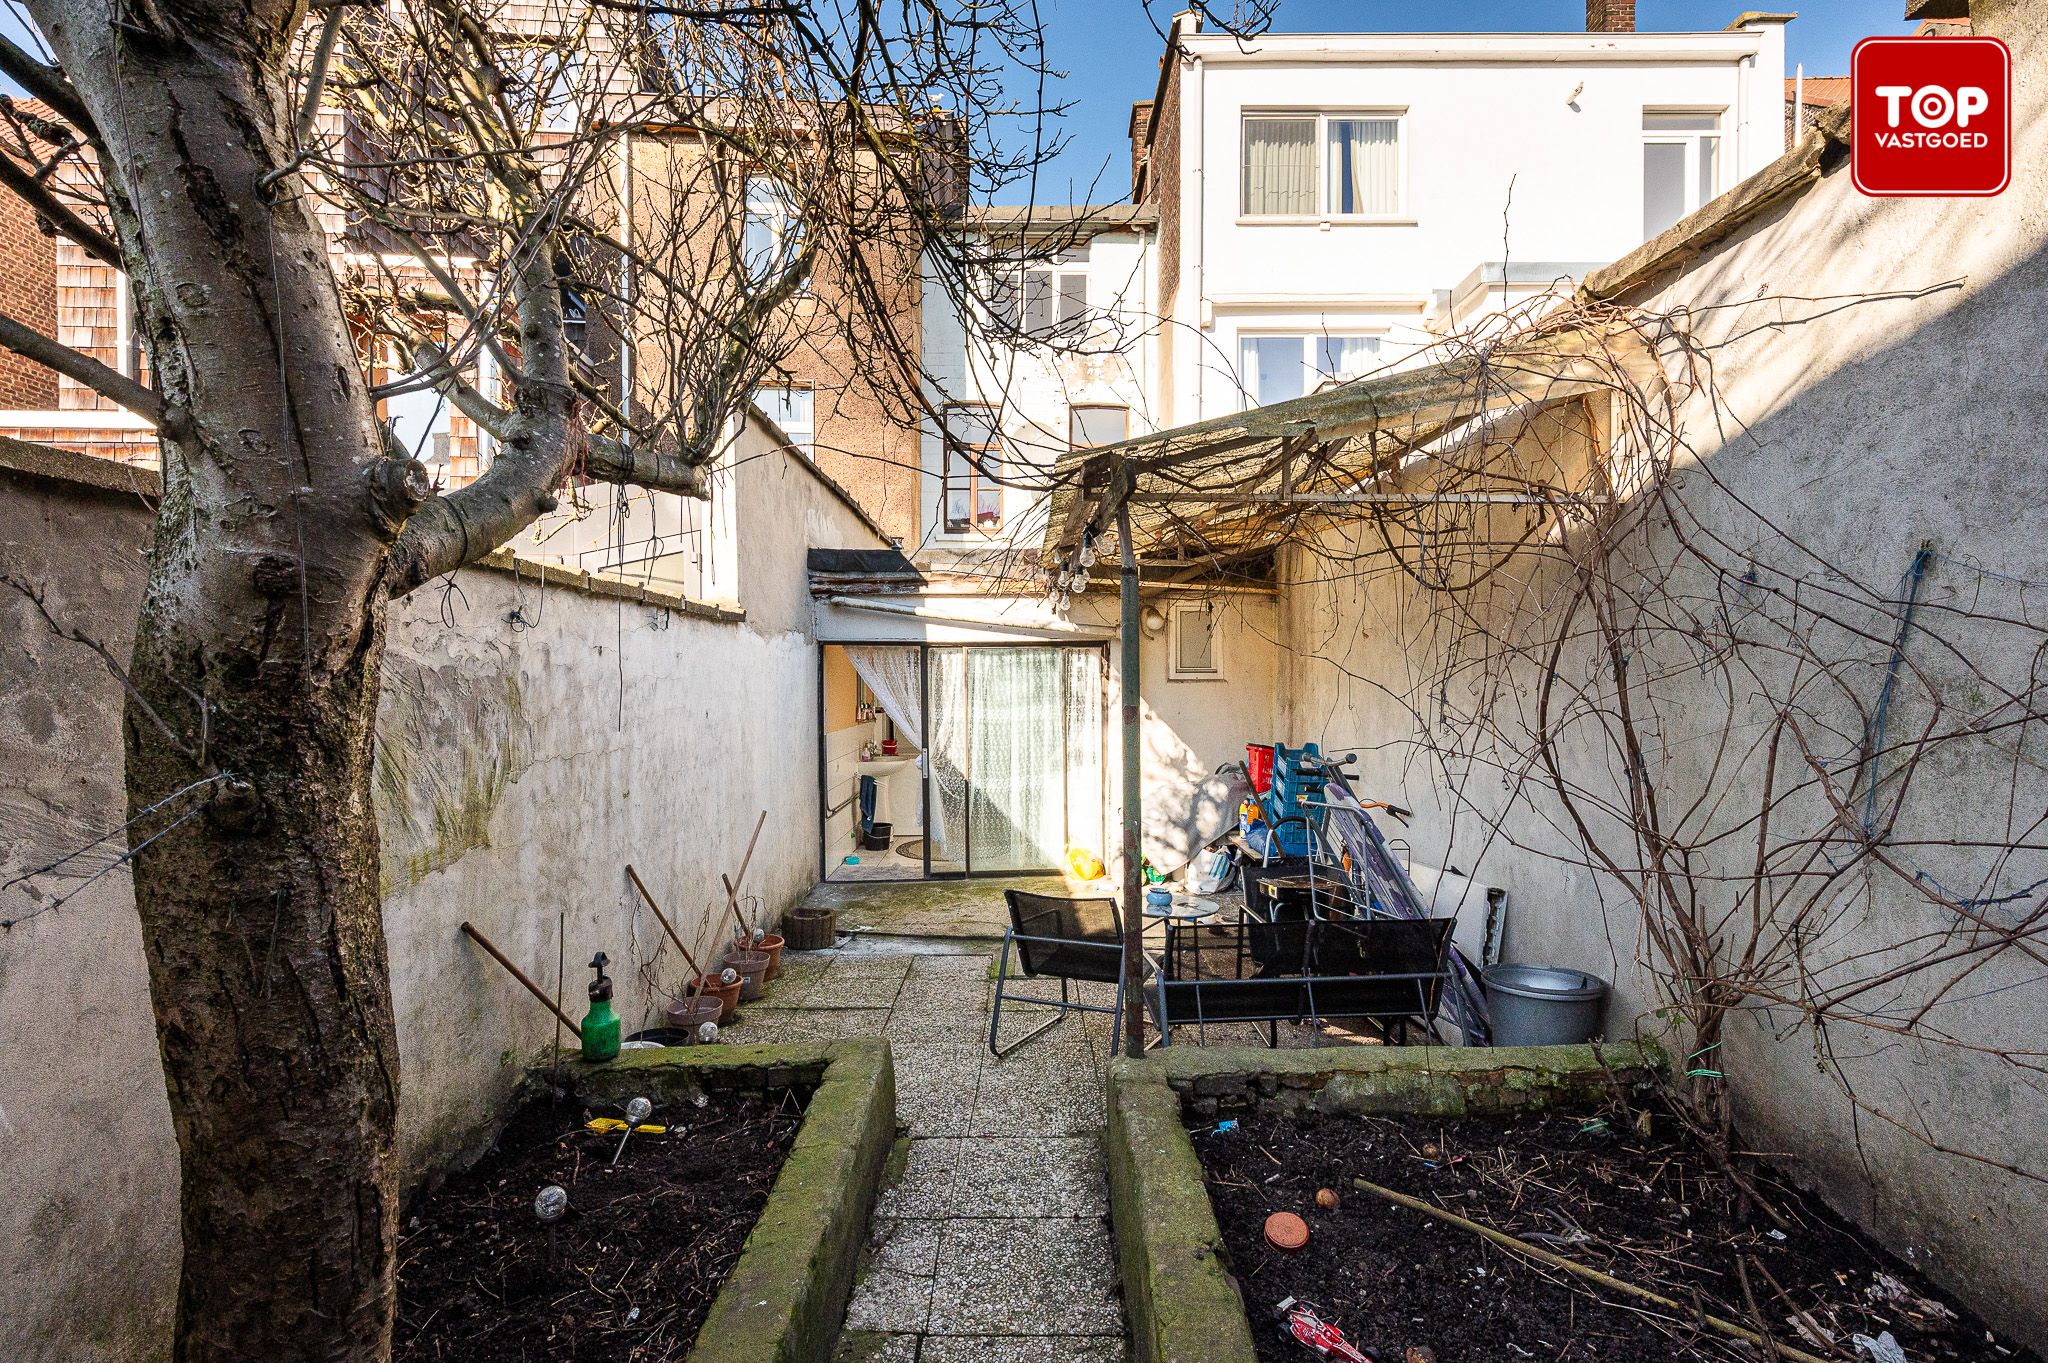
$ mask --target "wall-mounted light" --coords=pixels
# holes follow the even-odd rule
[[[1164,630],[1166,623],[1165,615],[1155,606],[1145,608],[1141,617],[1141,626],[1144,633],[1149,636],[1156,636]]]

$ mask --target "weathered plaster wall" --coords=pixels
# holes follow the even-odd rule
[[[1,889],[0,1002],[0,1252],[0,1356],[36,1362],[61,1358],[147,1359],[163,1356],[173,1306],[178,1182],[171,1124],[155,1042],[140,930],[126,873],[102,845],[47,878]],[[29,600],[0,583],[0,882],[71,853],[126,819],[117,687],[96,655],[51,633]],[[76,463],[99,475],[99,485],[0,469],[0,576],[40,588],[50,614],[90,632],[125,657],[143,584],[148,509],[133,488],[155,481],[117,464],[78,457],[46,464],[53,473]]]
[[[2048,573],[2039,477],[2048,407],[2040,301],[2048,282],[2048,79],[2039,14],[2006,22],[1979,5],[1978,31],[1998,31],[2014,48],[2017,103],[2012,187],[1991,200],[1871,200],[1856,193],[1845,163],[1814,187],[1630,300],[1665,311],[1685,305],[1713,353],[1724,417],[1695,401],[1683,415],[1700,462],[1678,484],[1697,536],[1720,536],[1730,556],[1753,554],[1762,577],[1802,578],[1830,596],[1865,589],[1887,601],[1923,540],[1937,551],[1922,594],[1928,611],[1994,609],[2039,621],[2031,602]],[[1781,1153],[1834,1201],[2001,1326],[2036,1344],[2048,1337],[2048,1293],[2026,1246],[2048,1237],[2048,1193],[1996,1164],[2040,1170],[2048,1097],[2025,1072],[1986,1056],[1836,1023],[1828,1038],[1855,1093],[1920,1131],[1914,1135],[1852,1106],[1815,1058],[1816,1035],[1783,1008],[1738,1017],[1715,1063],[1729,1075],[1749,1144]],[[1420,719],[1406,704],[1441,663],[1442,636],[1423,628],[1430,601],[1412,579],[1388,571],[1341,581],[1303,554],[1286,608],[1298,651],[1287,667],[1286,700],[1297,729],[1361,748],[1366,790],[1418,811],[1405,835],[1420,861],[1459,866],[1512,889],[1508,957],[1581,966],[1617,980],[1609,1032],[1655,1025],[1635,912],[1617,882],[1568,863],[1581,853],[1517,753],[1492,751],[1446,768],[1428,758],[1419,726],[1472,699],[1477,663],[1448,697],[1420,693]],[[2019,851],[2005,867],[1940,846],[1948,838],[2025,842],[2048,797],[2035,736],[2013,743],[1992,732],[1921,774],[1896,835],[1935,877],[1977,895],[2020,890],[2042,873],[2037,853]],[[1715,762],[1728,697],[1714,690],[1723,674],[1702,668],[1690,727],[1681,692],[1650,759],[1673,806],[1706,794],[1734,813],[1761,800],[1758,755]],[[2021,646],[2027,630],[1972,628],[1951,617],[1941,631],[1966,647],[1957,657],[1909,636],[1906,688],[1892,723],[1912,733],[1931,691],[1967,715],[1984,677],[2024,690],[2038,662]],[[1892,961],[1958,944],[1955,918],[1897,877],[1873,874],[1823,945],[1828,959]],[[2039,965],[2007,952],[1936,1006],[1935,1025],[1972,1044],[2038,1051],[2045,982]],[[1818,641],[1855,665],[1842,675],[1865,704],[1875,703],[1894,617],[1884,612],[1873,638]],[[1754,834],[1702,852],[1702,870],[1733,903],[1755,846]],[[1654,597],[1659,571],[1693,572],[1666,528],[1645,540],[1643,588]],[[1922,289],[1951,279],[1960,286],[1924,297],[1841,307],[1773,300]],[[1601,748],[1568,742],[1564,764],[1588,789],[1613,788]],[[1828,722],[1854,751],[1859,719],[1845,704],[1820,700]],[[1535,677],[1517,661],[1485,679],[1527,699]],[[1781,661],[1754,657],[1759,698],[1786,684]],[[1570,648],[1557,667],[1566,684],[1600,669]],[[1816,811],[1796,804],[1772,832],[1790,838]],[[1541,602],[1544,574],[1525,562],[1510,574]],[[1889,1003],[1909,1013],[1925,990],[1908,984]],[[2038,902],[2038,888],[2000,911],[2017,920]],[[1738,725],[1768,718],[1736,698]]]
[[[471,569],[400,604],[390,621],[376,769],[389,947],[401,1043],[400,1143],[409,1180],[480,1146],[524,1066],[554,1042],[554,1020],[458,931],[470,919],[537,979],[554,984],[561,922],[565,1007],[580,1016],[592,953],[608,953],[628,1028],[654,1023],[683,967],[623,875],[629,861],[689,935],[724,904],[716,876],[737,871],[758,812],[770,812],[744,884],[772,917],[807,892],[816,877],[816,658],[802,577],[808,546],[877,547],[880,536],[803,463],[773,453],[762,430],[749,428],[739,453],[741,617],[548,572]],[[30,916],[73,883],[57,877],[0,890],[0,917],[22,920],[0,934],[0,1047],[0,1165],[9,1171],[0,1211],[0,1357],[156,1359],[166,1354],[177,1256],[177,1173],[130,886],[118,867],[56,911]],[[72,850],[123,819],[117,685],[89,651],[53,637],[18,592],[0,590],[0,881]],[[45,477],[0,468],[0,570],[45,588],[52,614],[124,651],[142,585],[149,510],[139,497],[77,482],[131,474],[82,459]]]

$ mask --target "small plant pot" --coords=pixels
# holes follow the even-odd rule
[[[717,994],[699,994],[674,1000],[667,1009],[667,1019],[669,1028],[680,1033],[682,1039],[675,1044],[695,1044],[697,1029],[704,1022],[719,1022],[725,1015],[725,1001]]]
[[[724,966],[738,972],[741,977],[739,987],[739,997],[741,1001],[751,1001],[760,997],[765,985],[765,975],[770,960],[766,952],[752,950],[734,950],[726,953],[722,962]]]
[[[790,911],[784,915],[782,927],[789,951],[812,951],[828,949],[836,944],[836,909],[799,908]]]
[[[722,984],[715,974],[696,981],[702,995],[719,999],[722,1009],[717,1020],[722,1026],[736,1013],[742,990],[742,981],[736,980],[730,984]]]
[[[755,944],[753,949],[768,956],[769,960],[763,982],[771,982],[779,977],[782,954],[785,948],[785,937],[771,933]]]

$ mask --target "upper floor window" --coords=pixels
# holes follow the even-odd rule
[[[1001,487],[994,475],[1000,467],[999,441],[993,408],[976,404],[961,404],[946,409],[944,430],[943,527],[947,534],[963,534],[976,531],[987,534],[999,532],[1003,523]]]
[[[785,183],[766,176],[753,176],[746,181],[742,245],[742,258],[747,275],[757,284],[767,284],[794,266],[802,247],[803,235],[795,192]]]
[[[1013,278],[997,281],[996,306],[1004,321],[1033,336],[1049,336],[1079,325],[1087,315],[1088,249],[1084,246],[1069,249],[1049,259],[1033,261],[1016,268]]]
[[[1245,217],[1390,217],[1402,212],[1404,170],[1401,143],[1402,115],[1384,114],[1318,114],[1249,116],[1244,119],[1241,210]]]
[[[1117,444],[1129,437],[1129,410],[1125,406],[1102,404],[1083,404],[1070,406],[1070,448],[1081,449]]]
[[[815,440],[814,394],[809,387],[780,386],[757,389],[755,400],[761,411],[783,431],[793,447],[808,455],[814,452]]]
[[[1248,406],[1260,406],[1305,395],[1326,381],[1354,379],[1372,371],[1380,362],[1381,336],[1368,334],[1295,333],[1240,337],[1240,381]]]
[[[503,36],[497,56],[507,69],[506,99],[524,125],[539,134],[568,134],[577,131],[581,113],[579,90],[584,71],[583,52],[569,45],[516,34]]]
[[[1645,111],[1643,117],[1643,168],[1644,240],[1660,234],[1719,194],[1720,185],[1720,114],[1712,112]]]

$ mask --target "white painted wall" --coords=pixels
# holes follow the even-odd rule
[[[2042,872],[2038,840],[2025,829],[2048,802],[2036,725],[1974,728],[1986,677],[2024,689],[2038,664],[2030,632],[1943,618],[1949,609],[2040,621],[2031,602],[2048,576],[2040,484],[2048,405],[2040,300],[2048,286],[2048,82],[2048,18],[2035,6],[1992,11],[2015,56],[2013,185],[1992,200],[1871,199],[1856,192],[1846,160],[1797,200],[1750,223],[1635,300],[1657,311],[1687,310],[1714,359],[1723,413],[1696,400],[1681,413],[1701,465],[1677,485],[1688,537],[1749,555],[1786,596],[1891,601],[1923,540],[1939,554],[1920,595],[1938,630],[1909,636],[1896,727],[1917,734],[1931,691],[1951,708],[1942,727],[1978,738],[1947,745],[1902,812],[1897,853],[1941,882],[1987,896],[2022,890]],[[2006,1331],[2034,1345],[2048,1335],[2048,1297],[2032,1246],[2048,1238],[2048,1198],[2039,1179],[2048,1103],[2037,1075],[1987,1055],[1834,1022],[1828,1039],[1854,1089],[1903,1125],[1856,1112],[1815,1058],[1817,1037],[1789,1008],[1755,1009],[1734,1020],[1713,1063],[1729,1075],[1744,1135]],[[1570,861],[1584,856],[1534,781],[1514,781],[1512,752],[1446,770],[1430,760],[1412,715],[1398,702],[1443,663],[1420,590],[1393,573],[1342,579],[1305,555],[1292,562],[1286,694],[1295,726],[1359,748],[1366,790],[1417,811],[1407,835],[1420,861],[1459,865],[1511,890],[1508,957],[1577,966],[1615,979],[1609,1033],[1659,1026],[1638,955],[1648,950],[1625,888]],[[1788,694],[1787,660],[1745,648],[1753,673],[1734,700],[1719,693],[1718,671],[1678,666],[1667,681],[1672,723],[1651,754],[1669,810],[1710,794],[1723,824],[1761,806],[1761,757],[1740,738],[1723,761],[1714,742],[1731,710],[1763,733],[1772,697]],[[1811,947],[1807,968],[1963,940],[1960,919],[1899,878],[1876,873],[1853,884],[1852,911]],[[2047,979],[2038,963],[2008,952],[1933,1007],[1938,1028],[1971,1044],[2038,1052]],[[1879,693],[1895,612],[1880,612],[1875,638],[1841,643],[1842,674],[1866,703]],[[1748,832],[1704,853],[1703,871],[1740,894],[1757,851]],[[1609,789],[1608,752],[1572,742],[1564,755],[1574,782]],[[1769,829],[1780,847],[1827,822],[1828,812],[1792,805]],[[1672,572],[1686,557],[1660,523],[1634,561]],[[1526,665],[1489,667],[1488,686],[1528,698],[1541,679]],[[1894,296],[1840,307],[1779,305],[1779,296]],[[1884,999],[1903,1018],[1927,1001],[1925,978]],[[1539,600],[1543,574],[1520,564],[1505,577]],[[1573,649],[1557,668],[1567,680],[1599,669]],[[1953,839],[2014,845],[2006,856],[1944,846]],[[2013,922],[2038,904],[2038,887],[2012,902]],[[1860,733],[1859,716],[1844,706],[1830,721]],[[1370,543],[1356,524],[1332,537]]]
[[[943,453],[938,428],[928,421],[922,440],[918,543],[905,547],[915,558],[988,558],[1013,545],[1037,546],[1046,524],[1044,491],[1031,486],[1033,471],[1047,469],[1068,450],[1069,409],[1072,405],[1105,404],[1129,407],[1132,435],[1155,430],[1156,340],[1155,233],[1149,228],[1101,233],[1088,242],[1087,302],[1100,319],[1079,352],[1034,352],[994,346],[961,318],[948,289],[931,280],[923,290],[924,357],[933,402],[984,402],[998,405],[1000,426],[1017,483],[1003,491],[1004,532],[999,536],[945,533],[942,502]]]
[[[1188,420],[1239,410],[1239,338],[1258,331],[1375,332],[1388,336],[1389,357],[1433,339],[1423,324],[1436,292],[1453,289],[1482,262],[1604,263],[1642,241],[1642,119],[1645,107],[1722,111],[1722,192],[1782,154],[1783,25],[1763,19],[1728,34],[1379,34],[1270,36],[1246,45],[1217,34],[1184,39],[1180,274],[1174,307],[1176,414]],[[1247,112],[1401,111],[1407,188],[1402,211],[1391,220],[1247,220],[1240,216],[1242,120]]]
[[[555,1021],[458,931],[469,918],[536,978],[553,984],[563,917],[564,1006],[580,1015],[593,952],[608,953],[628,1029],[656,1023],[684,969],[623,875],[629,861],[689,935],[723,902],[717,873],[737,871],[758,811],[770,811],[744,887],[776,916],[815,884],[818,853],[817,654],[804,566],[808,547],[879,548],[883,538],[798,458],[777,455],[771,432],[754,422],[741,434],[734,501],[744,617],[567,584],[560,568],[468,569],[392,610],[378,723],[377,791],[387,934],[401,1053],[400,1152],[407,1181],[480,1147],[529,1063],[554,1043]],[[89,1356],[121,1363],[167,1357],[178,1253],[177,1167],[132,896],[125,869],[114,869],[65,906],[30,918],[27,911],[77,883],[36,881],[0,896],[0,917],[24,919],[0,937],[0,1033],[16,1043],[0,1049],[0,1356],[24,1363]],[[120,691],[87,651],[52,636],[12,592],[0,611],[0,679],[0,882],[77,848],[121,824]],[[140,498],[0,470],[0,560],[42,582],[59,617],[122,650],[133,629],[150,518]]]

